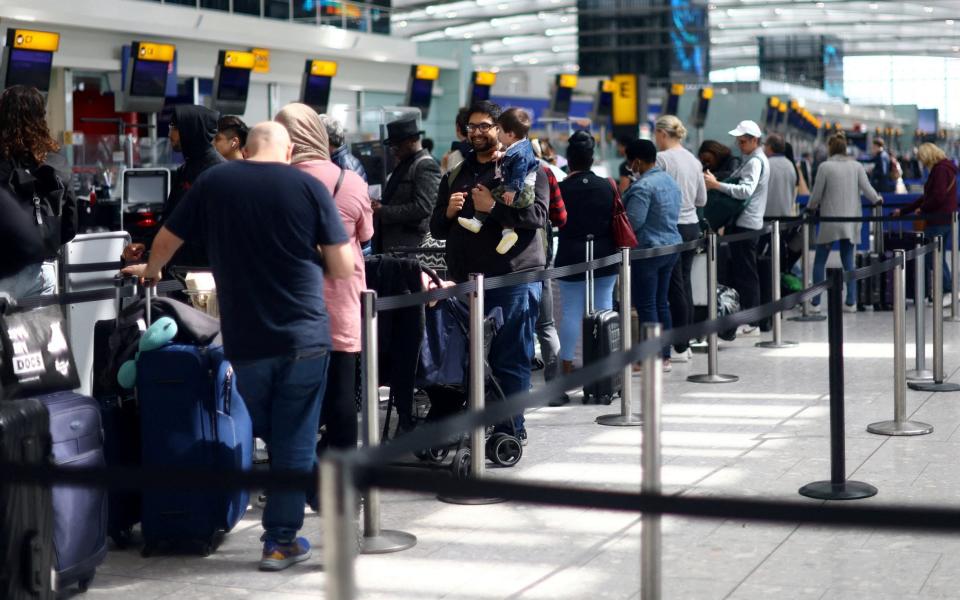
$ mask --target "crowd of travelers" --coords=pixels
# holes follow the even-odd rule
[[[617,139],[622,161],[617,180],[601,176],[595,166],[598,140],[588,130],[571,133],[562,157],[547,140],[531,139],[532,115],[482,100],[457,112],[454,144],[438,161],[416,118],[402,118],[388,124],[385,144],[395,164],[377,200],[371,199],[363,166],[349,151],[343,123],[297,102],[283,107],[272,121],[252,125],[200,106],[176,106],[170,122],[170,141],[185,161],[175,172],[158,233],[149,248],[136,244],[123,250],[124,271],[150,283],[169,276],[169,266],[208,267],[216,280],[224,347],[253,420],[255,434],[269,444],[271,468],[308,472],[315,463],[318,423],[326,428],[324,447],[349,450],[357,445],[355,390],[361,346],[360,292],[367,287],[363,246],[380,255],[442,241],[447,278],[460,283],[476,272],[490,277],[582,263],[590,238],[595,259],[619,252],[612,228],[615,206],[622,202],[640,249],[667,246],[700,238],[703,209],[715,194],[733,199],[741,208],[722,233],[757,232],[766,218],[798,215],[797,195],[810,192],[808,208],[829,216],[860,216],[862,195],[873,203],[895,188],[901,169],[878,138],[869,170],[849,156],[847,139],[840,133],[828,139],[829,159],[816,161],[807,152],[797,159],[781,134],[765,135],[754,121],[744,120],[729,132],[738,154],[722,141],[706,140],[692,153],[683,121],[669,114],[656,119],[653,139]],[[55,282],[47,264],[76,233],[76,203],[64,182],[70,176],[45,123],[43,98],[35,89],[15,86],[0,94],[0,296],[12,300],[55,291]],[[533,369],[542,366],[546,380],[574,370],[584,317],[585,277],[580,273],[541,283],[527,283],[486,291],[485,305],[502,311],[503,322],[489,349],[490,368],[507,396],[530,389]],[[660,322],[665,329],[694,322],[692,267],[696,250],[637,261],[632,266],[632,301],[640,322]],[[262,568],[276,570],[308,558],[310,542],[298,536],[308,498],[303,492],[286,491],[269,495],[265,506]],[[956,211],[956,168],[936,146],[924,143],[917,156],[929,173],[923,196],[902,211],[945,214],[928,229],[949,236],[949,213]],[[769,241],[756,236],[730,244],[727,283],[738,292],[743,309],[761,304],[759,255],[769,250]],[[822,225],[817,233],[815,271],[818,281],[833,243],[838,241],[844,269],[852,269],[859,224]],[[39,241],[19,198],[56,197],[60,207]],[[617,266],[596,269],[592,282],[596,311],[613,308]],[[690,358],[690,341],[663,350],[663,370]],[[526,442],[523,415],[516,416],[510,429]],[[856,287],[847,289],[847,305],[856,306]],[[749,324],[739,333],[753,335],[757,328]]]

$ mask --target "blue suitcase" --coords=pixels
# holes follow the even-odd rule
[[[97,569],[107,555],[107,495],[105,489],[99,488],[53,485],[52,492],[54,526],[53,545],[55,553],[54,561],[57,577],[57,590],[63,590],[75,583],[79,584],[80,590],[85,592]],[[99,404],[92,398],[72,392],[60,392],[39,397],[48,410],[54,462],[59,466],[82,468],[101,467],[105,465]]]
[[[173,344],[156,350],[142,352],[137,362],[137,389],[141,419],[142,461],[144,468],[159,467],[211,468],[221,471],[250,470],[252,465],[253,441],[251,418],[236,388],[232,367],[225,359],[221,346],[202,347]],[[246,512],[250,493],[245,490],[202,491],[178,490],[144,493],[141,518],[145,557],[164,544],[192,545],[206,555],[214,549],[215,541],[221,532],[229,532]]]

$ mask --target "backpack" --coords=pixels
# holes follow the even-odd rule
[[[62,232],[64,228],[64,204],[67,199],[66,187],[52,166],[43,164],[33,169],[23,168],[18,165],[11,173],[8,185],[20,202],[20,207],[29,214],[31,223],[35,225],[43,248],[42,260],[54,258],[65,241]]]

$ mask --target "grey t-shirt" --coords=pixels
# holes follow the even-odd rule
[[[796,169],[789,159],[782,155],[776,155],[769,158],[770,175],[769,180],[767,201],[764,217],[791,217],[796,215],[796,196],[797,176]]]
[[[696,208],[706,205],[706,190],[703,177],[703,167],[699,160],[691,153],[680,145],[657,153],[656,165],[671,176],[677,182],[682,194],[682,202],[678,223],[683,224],[695,224],[699,222],[696,212]]]
[[[739,183],[720,183],[720,191],[735,198],[748,201],[743,211],[736,221],[736,225],[743,228],[754,230],[762,229],[767,197],[770,170],[768,160],[761,145],[751,155],[743,156],[743,163],[730,177],[739,179]]]

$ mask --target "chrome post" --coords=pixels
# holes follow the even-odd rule
[[[781,300],[780,261],[780,223],[777,219],[771,222],[772,227],[770,240],[771,250],[771,296],[773,303]],[[755,343],[757,347],[774,349],[794,347],[798,345],[798,342],[782,340],[782,314],[778,311],[771,316],[773,340]]]
[[[944,333],[943,329],[944,317],[944,308],[941,303],[933,302],[933,382],[909,382],[908,386],[911,390],[930,392],[953,392],[960,391],[960,384],[945,382],[944,360],[943,355]],[[944,245],[942,236],[937,236],[935,250],[933,258],[934,262],[933,273],[933,298],[939,298],[943,296],[943,255]]]
[[[958,239],[960,232],[960,227],[958,227],[958,213],[953,211],[951,223],[951,259],[950,263],[951,275],[951,313],[950,317],[944,320],[951,322],[960,322],[960,289],[960,263],[960,239]]]
[[[630,314],[631,298],[631,271],[630,248],[621,248],[620,284],[621,340],[621,350],[625,352],[630,350],[632,339],[632,326]],[[633,391],[631,382],[632,376],[632,364],[627,364],[623,371],[623,382],[620,394],[621,400],[620,414],[610,414],[597,417],[596,422],[601,425],[614,426],[638,426],[642,424],[641,417],[632,412]]]
[[[643,361],[642,401],[642,412],[644,416],[642,442],[642,493],[647,494],[661,494],[661,466],[662,462],[660,441],[662,376],[660,351],[649,354]],[[662,556],[661,517],[660,513],[643,512],[642,519],[641,566],[641,600],[660,600],[662,584]],[[661,332],[660,323],[643,323],[643,340],[659,339]]]
[[[925,333],[926,319],[925,296],[925,257],[917,256],[914,260],[914,279],[915,283],[914,294],[915,322],[915,369],[906,372],[907,381],[932,381],[933,373],[925,367]],[[920,250],[924,247],[922,235],[918,234],[916,249]]]
[[[717,303],[717,262],[718,246],[717,235],[711,231],[707,236],[707,285],[708,307],[708,320],[712,321],[717,319],[718,308]],[[740,380],[736,375],[718,374],[718,333],[711,333],[708,337],[708,372],[704,374],[697,374],[688,376],[687,380],[696,383],[730,383]]]
[[[810,251],[809,234],[810,236],[810,226],[808,222],[805,218],[802,224],[801,234],[802,238],[802,254],[801,259],[803,282],[804,289],[811,287],[813,283],[812,268],[809,257]],[[802,302],[802,312],[800,316],[791,317],[790,320],[800,322],[823,321],[827,317],[812,313],[810,300]]]
[[[326,575],[326,597],[332,600],[353,600],[356,596],[356,585],[354,568],[357,543],[355,513],[356,508],[353,484],[349,467],[341,460],[325,457],[320,463],[320,495],[322,506],[324,571]]]

